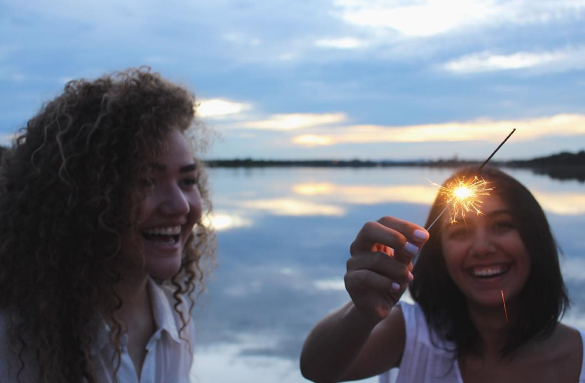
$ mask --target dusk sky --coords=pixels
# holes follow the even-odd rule
[[[509,1],[465,0],[314,0],[310,1],[278,0],[129,0],[76,1],[72,0],[0,0],[0,142],[8,146],[14,132],[39,110],[42,104],[60,93],[67,81],[82,77],[92,79],[115,70],[146,64],[169,79],[186,85],[198,97],[197,118],[215,131],[213,146],[205,158],[310,159],[317,158],[393,160],[453,158],[484,160],[513,127],[519,129],[498,154],[498,159],[523,159],[585,149],[585,0],[513,0]]]

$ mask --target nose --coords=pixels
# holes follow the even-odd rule
[[[189,201],[187,197],[181,188],[177,185],[169,185],[166,189],[161,202],[160,206],[160,210],[162,214],[169,215],[186,215],[190,210],[190,206]]]
[[[483,257],[493,254],[494,250],[494,244],[491,237],[489,231],[482,227],[478,227],[474,232],[472,237],[472,241],[470,249],[470,253],[472,256]]]

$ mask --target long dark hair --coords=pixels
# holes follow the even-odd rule
[[[113,286],[123,277],[119,274],[121,230],[134,224],[139,207],[133,192],[152,159],[164,149],[166,137],[175,129],[185,133],[194,132],[194,95],[145,68],[114,73],[93,81],[83,80],[69,82],[61,95],[44,105],[21,131],[13,146],[3,157],[0,178],[0,308],[11,313],[11,341],[20,362],[17,377],[20,382],[24,371],[38,370],[40,382],[96,382],[89,351],[97,335],[96,318],[104,317],[112,329],[111,340],[120,365],[121,325],[114,313],[122,304]],[[213,232],[209,229],[206,218],[211,209],[205,171],[201,166],[197,184],[202,196],[204,213],[186,245],[180,270],[168,283],[175,287],[175,309],[183,320],[181,333],[187,325],[194,302],[192,294],[204,288],[205,277],[211,267],[215,249]],[[188,308],[182,307],[183,295],[188,297]]]
[[[494,187],[492,194],[497,194],[511,211],[521,238],[531,258],[531,270],[525,285],[521,291],[518,301],[520,317],[510,330],[510,335],[507,343],[500,353],[503,358],[509,356],[529,339],[536,338],[543,339],[551,335],[569,304],[567,292],[560,270],[557,247],[544,212],[530,191],[518,181],[502,171],[492,167],[482,169],[481,176]],[[431,328],[446,340],[454,342],[458,356],[473,352],[478,352],[479,335],[468,314],[466,299],[448,274],[441,246],[441,225],[437,224],[431,228],[429,241],[422,250],[413,272],[415,279],[410,285],[409,290],[414,300],[419,303]],[[444,200],[438,195],[428,216],[427,226],[435,219],[444,207]],[[478,168],[467,168],[458,171],[445,181],[444,186],[456,179],[464,178],[468,179],[474,175]]]

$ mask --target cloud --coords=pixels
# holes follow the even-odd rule
[[[293,137],[291,141],[298,145],[308,145],[315,141],[323,145],[332,145],[352,143],[409,142],[432,142],[487,141],[499,142],[514,128],[518,129],[514,136],[514,141],[524,141],[551,136],[577,136],[585,134],[585,115],[577,114],[560,114],[554,116],[529,119],[496,121],[485,119],[467,122],[452,122],[436,124],[418,125],[397,127],[376,125],[362,125],[338,127],[334,133],[328,132],[321,134],[314,134],[312,138],[303,140],[301,135]]]
[[[251,105],[248,103],[244,103],[218,98],[212,99],[202,99],[196,107],[196,114],[201,118],[214,119],[222,119],[228,117],[232,118],[242,113],[243,112],[251,109]]]
[[[577,48],[568,48],[561,50],[535,53],[529,52],[518,52],[506,55],[493,54],[489,52],[482,52],[466,55],[441,65],[440,67],[449,72],[457,74],[466,74],[507,70],[530,69],[538,70],[538,72],[561,72],[576,69],[580,69],[585,68],[585,47],[582,46]]]
[[[14,68],[6,66],[2,67],[0,67],[0,81],[7,81],[18,82],[23,81],[28,78],[22,73],[18,70]]]
[[[332,139],[327,136],[323,136],[307,134],[308,135],[300,135],[293,137],[292,142],[298,145],[310,147],[315,146],[324,146],[332,144]]]
[[[317,280],[313,282],[313,286],[318,290],[328,290],[341,291],[345,291],[345,284],[343,279],[325,279],[321,280]]]
[[[574,18],[577,12],[585,8],[585,4],[581,1],[572,1],[554,2],[521,0],[504,2],[489,0],[425,0],[413,2],[378,0],[335,0],[334,4],[338,10],[338,14],[341,19],[350,24],[377,29],[391,29],[401,35],[409,37],[427,37],[466,28],[476,28],[487,25],[512,24],[520,25],[549,23],[555,20]]]
[[[334,2],[341,10],[341,16],[346,22],[360,26],[392,29],[403,35],[410,36],[424,37],[446,32],[464,25],[471,25],[488,19],[495,11],[489,2],[481,1],[451,0],[452,1],[436,0],[420,1],[408,3],[401,2],[377,1],[338,0]]]
[[[344,49],[352,49],[364,47],[368,45],[368,42],[363,40],[347,37],[348,38],[320,39],[313,44],[317,47],[325,48]]]
[[[241,126],[251,128],[258,129],[285,130],[283,131],[302,129],[343,122],[347,120],[347,116],[342,113],[311,114],[296,113],[294,114],[276,114],[264,120],[252,121],[241,124]]]
[[[227,33],[223,35],[223,39],[228,42],[231,43],[238,45],[242,45],[257,46],[262,44],[261,40],[257,38],[253,38],[241,33]]]

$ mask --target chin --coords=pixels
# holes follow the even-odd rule
[[[179,256],[171,259],[160,259],[153,261],[147,259],[146,266],[146,271],[150,277],[160,280],[168,280],[172,278],[180,269],[181,265],[181,257]]]

